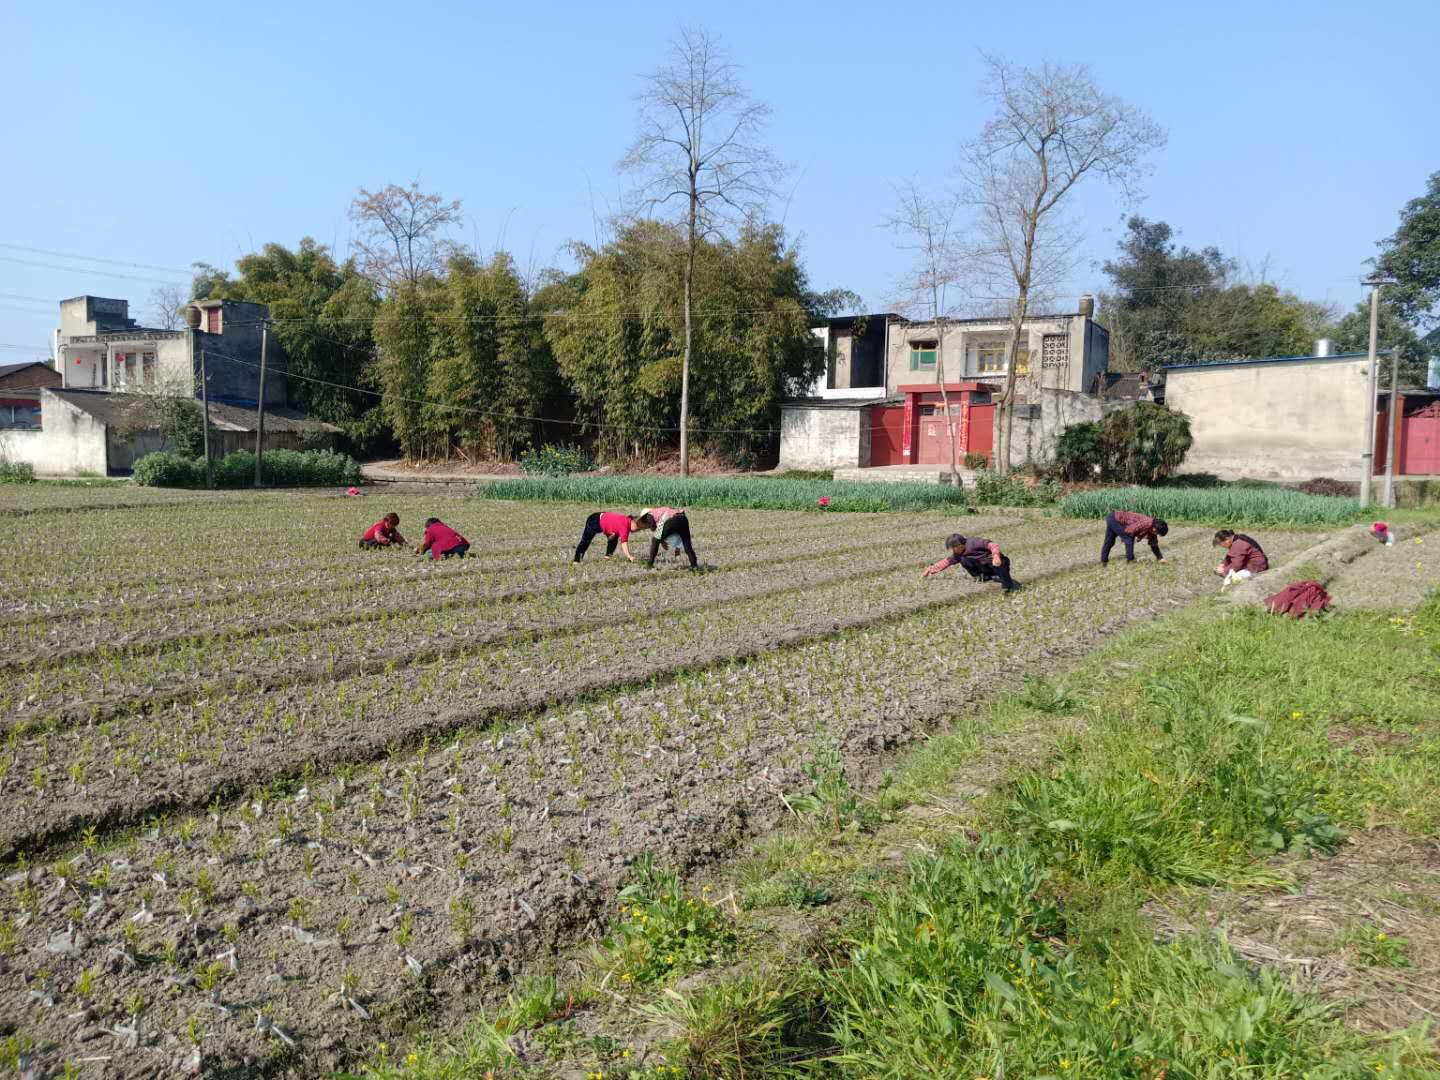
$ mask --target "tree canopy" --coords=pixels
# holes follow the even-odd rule
[[[1386,291],[1400,318],[1423,328],[1440,325],[1440,171],[1429,176],[1425,193],[1407,203],[1400,213],[1401,222],[1395,233],[1381,242],[1382,253],[1376,261],[1377,270],[1395,281]]]

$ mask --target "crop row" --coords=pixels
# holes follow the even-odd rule
[[[613,587],[635,571],[621,562],[607,563],[593,555],[578,567],[571,562],[573,549],[550,543],[519,559],[494,561],[486,556],[437,564],[382,552],[368,555],[371,569],[363,580],[347,581],[333,573],[318,581],[285,580],[269,586],[232,586],[222,594],[172,603],[121,604],[7,627],[0,665],[48,666],[93,652],[114,654],[168,648],[192,639],[213,644],[238,637],[314,627],[328,623],[367,622],[418,611],[438,611],[469,604],[565,590]],[[934,545],[947,523],[924,518],[868,522],[859,530],[809,532],[784,541],[780,559],[878,547],[886,540],[928,537]],[[705,557],[719,560],[721,568],[764,564],[774,560],[774,537],[733,523],[723,533],[706,539]],[[995,518],[979,523],[1004,529],[1007,519]]]
[[[15,975],[0,988],[0,1009],[74,1060],[107,1028],[114,1068],[127,1076],[172,1072],[193,1038],[217,1067],[265,1057],[290,1043],[320,1071],[399,1026],[417,1001],[454,1013],[507,981],[519,960],[549,951],[600,919],[626,866],[643,851],[670,865],[695,866],[774,822],[817,745],[832,745],[852,767],[912,740],[966,702],[1089,649],[1097,636],[1177,602],[1211,580],[1194,536],[1177,538],[1178,564],[1075,568],[1008,599],[945,577],[927,584],[965,602],[934,606],[881,626],[851,631],[524,718],[508,728],[463,736],[362,767],[306,775],[297,791],[252,792],[193,817],[178,815],[112,846],[86,841],[47,854],[9,877],[9,907],[1,923]]]
[[[566,635],[505,642],[470,653],[343,679],[197,699],[158,711],[79,728],[12,733],[0,765],[0,850],[27,845],[63,829],[142,817],[168,806],[199,804],[226,790],[297,772],[306,760],[318,767],[377,756],[388,745],[524,712],[611,687],[763,651],[977,594],[946,580],[920,580],[914,564],[888,574],[833,582],[820,593],[804,587],[747,601],[655,619],[638,610],[632,625],[611,625]],[[1074,568],[1094,559],[1093,536],[1038,549],[1015,565],[1028,580]]]
[[[392,552],[357,552],[353,535],[326,535],[316,524],[309,533],[276,535],[257,529],[247,534],[246,558],[233,572],[219,571],[182,582],[161,583],[165,562],[158,555],[150,571],[102,574],[87,566],[90,585],[56,583],[7,597],[8,627],[29,623],[60,624],[71,619],[112,614],[123,607],[158,612],[216,603],[259,603],[297,593],[343,592],[363,584],[426,581],[440,573],[525,573],[538,566],[558,567],[569,562],[579,530],[573,512],[564,518],[541,519],[509,509],[488,519],[483,535],[467,526],[461,529],[472,541],[472,560],[434,568]],[[862,518],[847,530],[838,515],[809,521],[763,520],[768,515],[728,514],[695,519],[697,549],[704,555],[752,543],[777,531],[805,542],[827,536],[884,536],[893,531],[927,524],[935,532],[947,527],[932,516],[900,515]],[[164,560],[180,559],[189,568],[196,564],[196,551],[234,541],[223,533],[206,536],[187,531],[188,545],[178,540]],[[74,542],[85,547],[102,541],[79,534]],[[649,534],[636,539],[642,553],[648,548]],[[296,553],[318,551],[321,556],[308,558]]]
[[[392,670],[422,661],[471,653],[488,646],[609,625],[632,625],[639,610],[652,619],[788,592],[919,568],[935,551],[934,537],[927,533],[923,538],[893,541],[880,555],[870,543],[824,555],[794,554],[676,581],[673,573],[612,576],[606,589],[577,585],[545,592],[526,590],[515,596],[430,610],[364,610],[265,635],[228,634],[222,643],[207,637],[185,636],[127,651],[113,644],[33,666],[0,668],[0,710],[12,726],[95,720],[228,694],[238,695],[297,682],[328,681],[369,671]],[[1045,546],[1072,540],[1089,532],[1070,525],[1046,538]],[[1003,540],[1010,530],[991,530]]]

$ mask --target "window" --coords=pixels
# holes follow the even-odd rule
[[[976,343],[970,350],[970,367],[975,374],[1002,374],[1006,372],[1005,358],[1008,342],[1003,340]],[[1016,348],[1016,374],[1027,374],[1029,370],[1029,352],[1028,345],[1022,342]]]
[[[1047,368],[1068,366],[1069,358],[1069,340],[1067,334],[1045,334],[1042,339],[1042,366]]]
[[[155,379],[155,369],[156,359],[155,354],[148,353],[143,354],[141,367],[142,373],[142,384],[148,387],[154,385]]]
[[[910,371],[936,368],[936,342],[917,342],[912,344],[910,356]]]

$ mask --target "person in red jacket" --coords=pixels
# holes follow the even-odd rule
[[[1100,557],[1101,565],[1107,565],[1111,551],[1117,539],[1124,543],[1126,562],[1134,562],[1134,547],[1137,540],[1147,541],[1157,561],[1163,563],[1167,561],[1163,556],[1157,539],[1168,534],[1168,525],[1164,520],[1125,510],[1111,511],[1106,520],[1107,530]]]
[[[974,579],[981,581],[998,580],[1007,594],[1019,587],[1010,574],[1010,560],[993,541],[983,538],[969,537],[956,533],[947,537],[946,546],[950,551],[948,555],[925,569],[921,576],[925,578],[942,572],[957,564],[961,565]]]
[[[433,560],[452,557],[464,558],[470,547],[469,542],[454,530],[435,517],[426,519],[422,541],[415,551],[415,556],[423,556],[428,550]]]
[[[578,563],[582,561],[588,548],[595,537],[603,533],[608,540],[604,559],[612,558],[617,544],[628,561],[635,562],[634,556],[628,550],[628,540],[632,532],[654,528],[653,518],[645,514],[635,517],[619,512],[597,512],[589,515],[574,555],[574,562]]]
[[[375,549],[389,547],[407,547],[407,542],[398,531],[399,515],[392,511],[371,526],[362,536],[358,545],[363,549]]]
[[[1215,571],[1216,575],[1227,578],[1226,584],[1245,579],[1269,569],[1267,557],[1257,542],[1246,535],[1237,533],[1232,530],[1220,530],[1215,535],[1213,545],[1225,547],[1227,554]]]

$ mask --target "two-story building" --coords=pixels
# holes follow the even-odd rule
[[[806,397],[782,405],[780,467],[799,469],[941,464],[950,462],[949,431],[942,398],[949,398],[958,457],[992,453],[995,398],[1004,388],[1009,372],[1006,355],[1012,325],[1007,318],[973,318],[918,322],[888,313],[833,319],[817,332],[826,349],[827,366],[822,385],[813,386]],[[1032,434],[1049,431],[1092,412],[1088,393],[1108,367],[1109,333],[1094,320],[1093,299],[1083,296],[1074,314],[1036,314],[1025,318],[1015,360],[1017,410],[1024,437],[1011,443],[1019,460],[1036,451]]]

